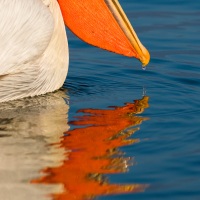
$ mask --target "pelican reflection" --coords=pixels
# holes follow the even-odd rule
[[[63,184],[63,192],[59,193],[51,193],[51,197],[56,200],[69,200],[76,199],[80,200],[87,199],[92,199],[100,195],[104,195],[135,192],[144,191],[146,185],[134,183],[136,184],[123,184],[125,185],[110,183],[106,174],[125,173],[134,162],[133,158],[127,157],[125,152],[121,151],[119,147],[133,144],[140,141],[137,139],[132,139],[130,136],[134,134],[139,129],[139,125],[147,118],[136,115],[136,114],[141,113],[149,106],[148,101],[149,97],[145,96],[144,97],[131,103],[127,103],[123,106],[113,106],[103,110],[101,109],[82,109],[77,111],[83,115],[78,115],[74,121],[68,122],[76,128],[65,132],[58,145],[68,151],[70,148],[71,152],[66,155],[67,159],[64,159],[61,165],[53,167],[47,167],[43,169],[44,177],[37,179],[35,179],[31,182],[39,184]]]
[[[43,199],[47,199],[47,195],[50,193],[62,192],[63,189],[61,184],[49,185],[39,185],[31,184],[30,180],[37,178],[43,175],[39,172],[46,167],[54,167],[62,165],[62,161],[66,159],[66,148],[60,147],[61,137],[64,131],[67,131],[69,127],[67,123],[67,115],[69,107],[67,101],[68,98],[63,90],[58,92],[38,97],[24,99],[0,104],[0,182],[0,199],[30,200]]]

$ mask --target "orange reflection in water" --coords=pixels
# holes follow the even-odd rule
[[[87,109],[79,110],[79,112],[83,113],[83,116],[78,116],[75,121],[69,123],[81,127],[66,132],[61,141],[60,145],[65,148],[72,150],[67,156],[66,154],[67,160],[60,166],[43,170],[47,175],[38,180],[32,181],[35,183],[39,183],[52,184],[59,183],[64,186],[64,191],[60,194],[52,194],[54,200],[71,200],[75,199],[79,200],[88,199],[93,199],[94,196],[123,193],[143,191],[147,185],[134,184],[122,185],[109,183],[105,174],[120,173],[127,171],[131,163],[131,158],[125,157],[123,152],[119,151],[118,148],[125,145],[129,145],[139,141],[139,139],[127,139],[140,128],[134,126],[141,124],[146,118],[134,115],[141,113],[148,107],[148,97],[144,96],[142,99],[133,101],[135,103],[127,103],[121,107],[111,107],[107,110],[93,109]]]

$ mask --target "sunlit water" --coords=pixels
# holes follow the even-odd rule
[[[0,199],[8,200],[39,199],[90,199],[94,197],[101,200],[146,199],[200,199],[200,118],[200,55],[200,3],[196,1],[183,0],[159,1],[154,0],[132,1],[125,0],[121,3],[141,40],[151,53],[151,61],[146,70],[142,70],[141,64],[136,60],[106,52],[90,46],[80,41],[67,30],[70,50],[70,65],[69,74],[64,86],[66,90],[36,98],[24,100],[2,105],[0,112]],[[129,111],[123,114],[115,111],[118,107],[125,111],[126,105],[132,105]],[[142,98],[148,98],[148,103],[139,103]],[[93,115],[89,108],[93,109]],[[116,106],[111,108],[107,106]]]

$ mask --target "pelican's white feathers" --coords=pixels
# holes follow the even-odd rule
[[[61,87],[66,77],[68,69],[68,46],[64,23],[59,6],[56,0],[0,0],[0,78],[0,102],[12,100],[25,97],[38,95],[53,91]]]

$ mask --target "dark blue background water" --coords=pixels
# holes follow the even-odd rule
[[[68,31],[68,36],[70,51],[70,63],[69,74],[65,84],[70,98],[70,108],[69,115],[70,121],[76,115],[75,112],[81,108],[105,108],[110,105],[122,105],[126,102],[130,102],[141,97],[144,90],[150,98],[150,107],[141,115],[150,119],[144,122],[141,126],[139,131],[134,134],[133,138],[138,138],[142,141],[136,144],[121,148],[127,155],[135,158],[137,164],[129,168],[129,173],[114,175],[109,175],[110,182],[117,183],[140,183],[149,184],[149,187],[142,193],[98,197],[102,200],[145,199],[200,199],[200,96],[200,22],[200,1],[181,0],[177,1],[173,0],[163,1],[154,0],[132,1],[124,0],[120,2],[142,42],[151,53],[151,61],[146,70],[142,70],[141,65],[137,60],[128,58],[101,50],[90,46],[79,40]]]

